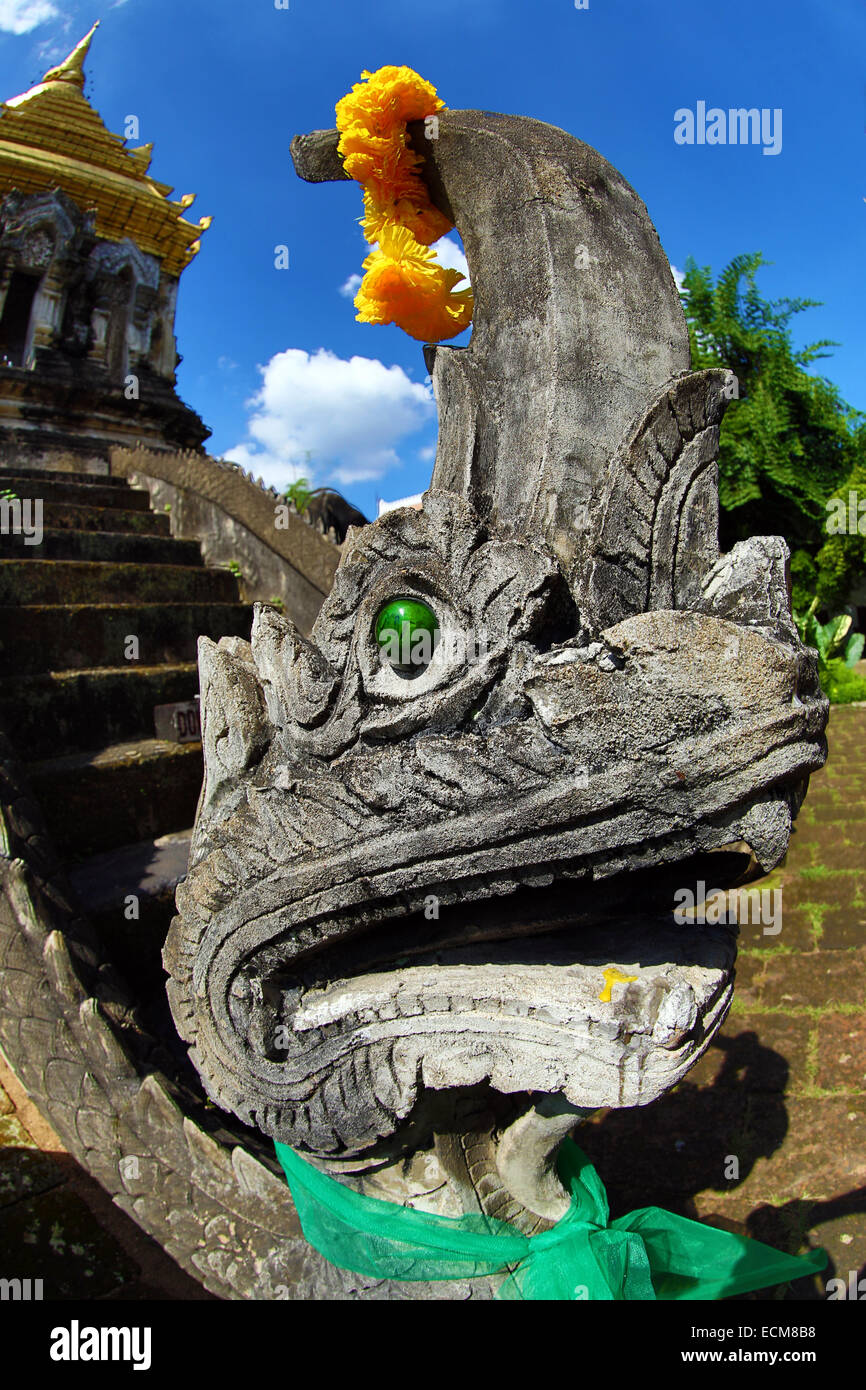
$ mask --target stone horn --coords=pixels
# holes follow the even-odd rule
[[[425,353],[439,407],[439,439],[431,492],[458,493],[502,532],[544,539],[569,575],[589,632],[636,612],[693,599],[709,567],[718,559],[716,470],[719,424],[733,389],[731,372],[689,372],[689,336],[672,272],[644,204],[620,173],[593,148],[557,128],[532,119],[470,110],[442,112],[436,139],[427,139],[423,122],[409,126],[413,147],[424,159],[422,172],[436,206],[454,222],[463,240],[475,298],[472,338],[469,347],[427,346]],[[295,137],[291,152],[298,174],[309,182],[346,178],[337,151],[337,130]],[[626,527],[629,574],[612,575],[611,555],[623,552],[610,533]]]

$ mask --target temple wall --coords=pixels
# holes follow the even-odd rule
[[[242,471],[238,466],[195,452],[158,453],[142,449],[116,450],[111,457],[111,472],[147,489],[155,511],[169,511],[172,534],[179,539],[193,539],[200,544],[206,565],[215,566],[238,565],[243,600],[271,602],[279,598],[287,614],[301,631],[308,634],[331,585],[341,557],[341,548],[294,512],[280,517],[287,524],[277,526],[278,512],[285,500]]]
[[[172,535],[180,539],[191,539],[199,541],[206,566],[224,567],[233,562],[240,566],[239,583],[243,602],[281,600],[287,614],[302,632],[308,635],[324,599],[323,594],[284,559],[272,550],[247,527],[201,495],[144,474],[133,476],[131,480],[146,486],[150,494],[152,508],[159,512],[169,508]]]

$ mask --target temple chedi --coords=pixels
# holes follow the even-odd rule
[[[171,201],[172,188],[148,176],[153,147],[127,148],[125,139],[110,132],[84,94],[84,64],[96,25],[63,62],[46,73],[40,84],[0,105],[0,468],[30,467],[106,472],[112,448],[141,446],[156,450],[199,449],[210,432],[176,394],[177,351],[174,324],[180,275],[197,253],[209,217],[195,225],[184,217],[195,195]]]

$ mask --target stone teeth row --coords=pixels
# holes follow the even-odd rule
[[[400,993],[397,998],[387,1002],[379,1009],[364,1008],[349,1012],[339,1019],[328,1023],[297,1030],[298,1038],[306,1044],[313,1044],[337,1041],[359,1028],[402,1018],[415,1018],[445,1013],[460,1014],[471,1012],[543,1021],[556,1026],[575,1027],[573,1011],[548,1004],[534,1005],[521,1000],[486,997],[478,1002],[467,995],[437,995]],[[588,1036],[611,1037],[611,1024],[616,1022],[616,1037],[620,1031],[620,1023],[612,1020],[586,1021]],[[632,1021],[630,1031],[637,1031]]]

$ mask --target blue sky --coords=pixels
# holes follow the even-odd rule
[[[10,97],[32,85],[99,18],[103,21],[90,53],[87,94],[111,130],[122,132],[127,115],[139,116],[142,143],[154,141],[153,176],[199,197],[190,216],[214,215],[199,258],[183,275],[178,316],[180,392],[212,428],[211,452],[239,458],[271,482],[285,483],[301,472],[338,486],[370,516],[379,497],[395,499],[424,489],[430,477],[437,428],[420,346],[396,328],[359,325],[343,286],[360,268],[366,250],[357,224],[362,200],[357,184],[307,185],[296,178],[288,151],[293,134],[334,125],[334,105],[367,68],[407,63],[436,85],[446,104],[524,114],[558,125],[594,146],[624,174],[644,199],[671,262],[681,268],[689,254],[718,270],[739,252],[759,250],[773,263],[758,281],[767,296],[807,296],[824,302],[798,320],[798,342],[828,337],[841,344],[820,367],[852,404],[866,410],[863,271],[866,218],[866,8],[861,0],[650,0],[591,0],[584,11],[568,0],[292,0],[281,10],[270,0],[120,0],[0,0],[0,94]],[[674,112],[701,102],[710,107],[782,108],[782,150],[767,157],[760,146],[676,144]],[[290,269],[275,269],[274,247],[289,247]]]

